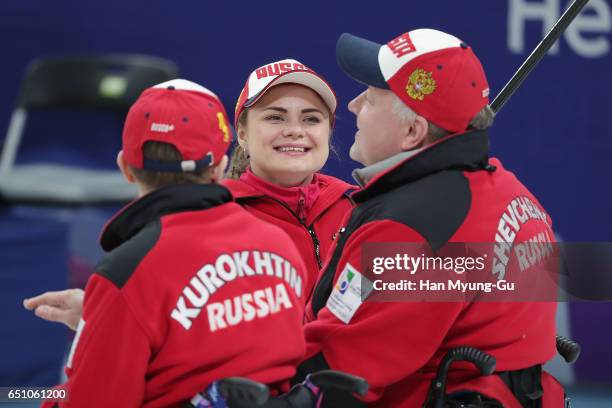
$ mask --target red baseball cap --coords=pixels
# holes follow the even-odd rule
[[[129,110],[123,130],[123,153],[128,163],[133,167],[166,172],[188,172],[211,166],[218,163],[226,152],[232,137],[226,111],[218,97],[205,87],[184,79],[175,79],[154,86],[145,90]],[[143,158],[143,144],[148,141],[166,142],[176,147],[182,155],[182,161],[162,161]]]
[[[280,61],[270,63],[262,66],[254,70],[248,77],[244,87],[239,96],[235,109],[234,123],[236,127],[238,119],[242,111],[256,103],[272,86],[287,83],[303,85],[313,90],[319,95],[329,108],[332,116],[332,124],[335,117],[335,113],[337,102],[334,91],[324,78],[308,67],[296,60],[290,59],[285,59]]]
[[[367,85],[379,88],[392,90],[408,107],[431,122],[450,132],[463,132],[477,113],[489,103],[489,86],[482,65],[470,47],[459,39],[449,34],[434,29],[418,29],[403,34],[383,45],[346,33],[339,38],[336,51],[338,63],[343,70],[354,79]]]

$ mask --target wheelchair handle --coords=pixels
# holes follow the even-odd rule
[[[465,361],[473,363],[479,370],[482,375],[490,375],[495,371],[496,363],[496,359],[492,356],[484,352],[473,347],[464,346],[451,349],[444,356],[439,366],[436,377],[432,380],[427,399],[422,407],[429,407],[431,402],[433,408],[443,408],[448,371],[452,363],[456,361]]]
[[[369,387],[368,382],[363,378],[346,373],[334,370],[322,370],[308,375],[307,380],[324,392],[330,390],[337,390],[354,393],[364,397],[367,392]]]
[[[222,395],[226,398],[248,403],[256,407],[261,406],[268,401],[270,393],[269,389],[266,385],[246,378],[238,377],[229,377],[219,381],[219,389]]]
[[[465,361],[473,363],[480,371],[482,375],[490,375],[495,371],[496,363],[496,359],[492,356],[482,351],[472,347],[459,347],[450,349],[443,360],[443,365],[445,360],[448,360],[446,371],[447,371],[453,361]]]
[[[581,346],[576,342],[564,336],[556,335],[556,347],[559,354],[563,357],[566,362],[570,364],[575,362],[578,358],[581,352]]]

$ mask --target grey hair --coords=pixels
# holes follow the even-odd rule
[[[491,109],[490,105],[487,105],[479,111],[470,122],[468,125],[468,130],[479,129],[486,129],[493,125],[495,116],[495,112]],[[412,122],[418,115],[400,99],[395,94],[392,103],[392,110],[402,122]],[[434,124],[428,120],[428,128],[427,139],[431,142],[435,141],[451,134],[452,133]]]
[[[486,129],[492,126],[495,118],[496,114],[492,109],[490,105],[487,104],[484,108],[479,111],[476,115],[470,122],[467,129]]]
[[[395,94],[392,103],[392,109],[402,123],[410,122],[414,121],[418,114],[409,107],[398,97]],[[450,134],[449,132],[428,121],[428,127],[427,140],[432,141],[439,139]]]
[[[394,93],[393,95],[392,106],[392,110],[397,117],[399,118],[402,123],[411,122],[416,118],[417,114],[411,109],[398,97]]]

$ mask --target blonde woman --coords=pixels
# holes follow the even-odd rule
[[[239,145],[235,148],[225,184],[232,192],[237,202],[262,219],[280,227],[289,234],[302,255],[311,278],[306,287],[311,290],[346,213],[353,207],[349,195],[355,187],[336,178],[319,173],[329,156],[331,135],[334,124],[337,101],[333,90],[321,76],[298,61],[289,59],[267,64],[254,70],[249,76],[236,105],[235,122]]]

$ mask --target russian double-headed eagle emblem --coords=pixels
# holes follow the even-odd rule
[[[406,91],[408,95],[412,98],[416,100],[422,101],[426,95],[433,93],[436,88],[436,82],[432,77],[432,73],[419,68],[412,72],[409,78],[409,81],[406,86]]]

